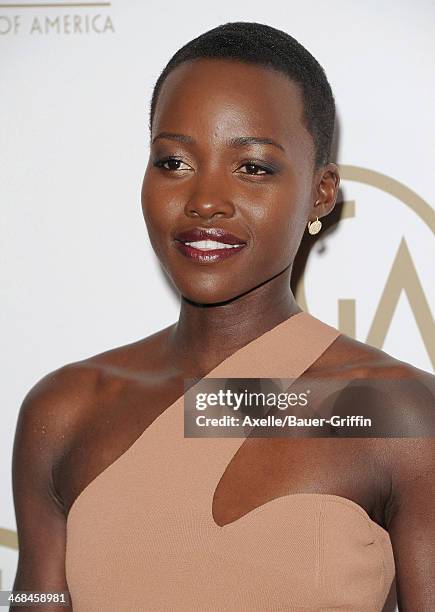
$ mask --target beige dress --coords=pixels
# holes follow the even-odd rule
[[[231,523],[220,527],[213,519],[212,502],[215,489],[228,464],[244,440],[240,438],[184,438],[183,400],[182,396],[165,410],[123,454],[87,485],[72,505],[67,522],[66,574],[74,612],[213,612],[262,612],[310,610],[381,611],[394,577],[394,560],[389,534],[370,518],[364,509],[352,500],[332,494],[291,494],[273,499]],[[302,311],[279,324],[237,351],[212,370],[206,377],[273,378],[297,378],[310,367],[341,332]]]

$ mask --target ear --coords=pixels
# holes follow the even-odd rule
[[[333,209],[336,203],[340,181],[339,171],[338,167],[335,163],[329,162],[319,170],[319,174],[316,180],[317,187],[313,198],[315,202],[309,214],[308,221],[314,221],[317,217],[320,218],[329,214]]]

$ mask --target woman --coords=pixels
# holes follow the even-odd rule
[[[158,79],[150,108],[151,147],[142,190],[143,212],[153,249],[182,298],[178,322],[144,339],[68,365],[46,376],[28,394],[21,409],[15,440],[13,474],[20,553],[15,589],[70,591],[74,612],[110,610],[382,610],[395,574],[400,612],[434,610],[428,569],[433,549],[434,520],[432,498],[433,447],[427,433],[431,427],[430,375],[346,336],[300,309],[290,289],[290,274],[305,229],[318,232],[320,219],[333,210],[339,185],[338,167],[329,161],[335,110],[330,86],[319,63],[293,38],[269,26],[253,23],[228,23],[203,34],[178,51]],[[395,413],[387,412],[387,429],[394,424],[410,440],[368,435],[344,440],[326,435],[308,437],[192,438],[183,436],[183,382],[208,378],[289,378],[304,386],[315,380],[326,381],[325,399],[344,381],[346,390],[333,396],[344,413],[361,394],[349,393],[349,381],[363,381],[371,393],[370,411],[385,410],[384,394],[387,390]],[[391,380],[409,381],[410,393],[398,392]]]

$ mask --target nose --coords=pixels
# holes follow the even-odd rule
[[[203,180],[201,184],[197,184],[195,189],[192,193],[185,207],[185,214],[189,217],[200,217],[205,219],[220,218],[228,218],[233,216],[235,212],[234,206],[230,198],[224,192],[224,187],[223,182],[214,180],[206,184]]]

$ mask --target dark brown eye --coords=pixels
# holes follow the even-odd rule
[[[247,174],[253,176],[262,176],[270,174],[274,174],[274,169],[259,164],[254,162],[247,162],[241,166],[239,170],[242,174]],[[241,170],[241,168],[245,168],[247,170]]]
[[[165,162],[170,170],[178,170],[180,169],[181,161],[177,159],[170,159]]]
[[[255,164],[245,164],[245,166],[247,169],[247,173],[256,175],[259,174],[264,174],[266,173],[263,168]]]
[[[190,170],[190,167],[181,160],[177,158],[171,157],[167,157],[165,158],[156,160],[153,165],[164,169],[169,171]],[[179,166],[183,165],[187,166],[184,168]]]

